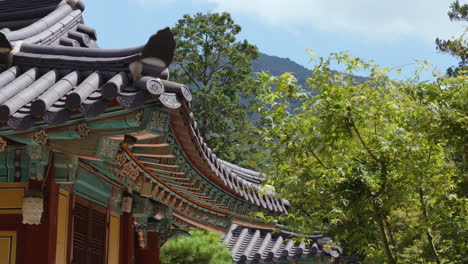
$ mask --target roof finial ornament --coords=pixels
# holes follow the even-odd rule
[[[10,59],[10,54],[13,48],[13,47],[10,42],[6,36],[5,32],[0,31],[0,70],[2,65],[9,65],[11,60]]]
[[[85,7],[84,3],[80,0],[64,0],[66,1],[62,1],[64,2],[72,7],[76,8],[82,11],[84,11]]]
[[[155,35],[151,36],[144,48],[142,54],[142,58],[145,59],[156,58],[160,60],[165,63],[164,67],[168,67],[172,60],[173,59],[176,46],[176,43],[173,35],[170,29],[167,26],[166,28],[159,30]]]
[[[10,42],[6,36],[5,32],[0,31],[0,52],[1,52],[5,51],[3,49],[10,51],[13,48]]]
[[[174,37],[170,29],[166,27],[155,34],[151,37],[143,48],[141,55],[141,59],[130,64],[129,68],[132,73],[134,80],[137,80],[144,76],[160,77],[161,73],[165,71],[172,61],[174,54],[176,45]]]

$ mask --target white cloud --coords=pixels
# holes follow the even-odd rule
[[[193,0],[197,2],[207,2],[215,5],[218,11],[226,11],[236,14],[251,15],[266,23],[276,26],[290,27],[295,25],[306,24],[318,28],[323,31],[355,33],[373,39],[387,40],[396,39],[405,36],[415,36],[432,42],[437,37],[446,38],[460,34],[466,24],[450,22],[447,15],[449,4],[454,0]]]

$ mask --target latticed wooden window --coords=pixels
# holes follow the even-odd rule
[[[106,248],[106,209],[83,199],[77,198],[73,212],[73,264],[105,264]]]

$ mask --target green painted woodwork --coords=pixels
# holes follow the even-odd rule
[[[150,217],[153,209],[153,205],[151,201],[148,198],[142,197],[138,195],[134,195],[133,198],[133,208],[132,212],[133,216],[138,218],[141,217]]]
[[[150,199],[154,202],[149,203],[141,203],[141,201],[149,201],[149,199],[143,198],[138,198],[137,194],[133,197],[137,197],[134,201],[134,210],[137,209],[133,213],[135,217],[143,218],[151,216],[152,206],[156,201],[167,206],[172,206],[174,210],[197,222],[203,223],[203,224],[226,230],[228,230],[231,222],[231,218],[204,208],[192,203],[191,206],[190,211],[178,211],[176,207],[177,203],[173,204],[174,199],[181,201],[185,201],[185,199],[160,184],[149,175],[142,172],[146,179],[147,179],[158,185],[158,192]],[[114,174],[116,169],[114,164],[97,161],[86,161],[86,163],[115,181],[130,189],[132,189],[138,192],[135,183],[127,178],[121,178]],[[142,206],[144,204],[147,206]]]
[[[164,134],[168,131],[169,123],[169,112],[166,110],[159,108],[153,108],[149,115],[149,120],[147,121],[146,130],[151,133],[156,134]]]
[[[74,187],[74,193],[107,208],[108,206],[108,200],[112,193],[112,186],[99,178],[95,175],[79,167],[78,173]]]
[[[132,109],[126,109],[121,106],[107,107],[105,113],[95,117],[86,117],[80,114],[73,115],[70,120],[59,125],[49,125],[42,121],[38,121],[35,126],[27,130],[23,131],[19,131],[13,130],[6,126],[0,128],[0,136],[6,136],[15,140],[22,143],[26,143],[19,140],[14,139],[13,137],[17,137],[19,138],[24,137],[24,140],[28,140],[28,136],[23,136],[29,132],[38,130],[42,129],[49,130],[53,130],[55,129],[85,122],[89,123],[90,125],[93,124],[92,129],[106,129],[119,128],[124,129],[132,126],[138,123],[136,120],[131,120],[127,123],[123,122],[109,123],[107,119],[114,117],[125,114],[133,113],[136,115],[138,110],[146,108],[150,108],[155,105],[161,107],[160,103],[153,100],[148,100],[145,106],[140,107]],[[32,144],[32,140],[30,138],[30,144]]]
[[[133,128],[138,128],[140,125],[137,117],[139,111],[135,110],[131,113],[133,114],[125,113],[125,117],[119,118],[112,118],[114,119],[109,118],[92,121],[88,121],[89,125],[90,125],[90,129],[95,130],[110,130],[122,132],[120,131],[124,130],[126,131]]]
[[[36,145],[30,145],[26,146],[22,145],[14,145],[16,146],[11,146],[5,151],[0,153],[0,182],[27,182],[31,178],[44,178],[45,170],[49,160],[49,151],[44,146]]]
[[[14,162],[14,157],[16,149],[17,148],[10,148],[5,151],[0,153],[0,182],[14,182],[15,169]]]
[[[12,134],[14,135],[8,135],[7,137],[10,139],[23,144],[27,145],[31,145],[36,144],[34,141],[32,136],[30,135],[16,134]]]
[[[40,126],[25,132],[18,132],[14,134],[7,130],[0,130],[0,135],[5,135],[9,138],[27,145],[22,151],[21,166],[22,180],[26,181],[31,177],[43,177],[49,158],[49,152],[48,147],[76,155],[89,156],[96,156],[103,161],[87,160],[82,160],[67,154],[54,153],[55,182],[74,183],[72,190],[77,194],[107,207],[110,199],[115,211],[120,211],[120,195],[112,191],[112,185],[102,180],[96,173],[101,174],[125,188],[131,189],[137,194],[141,191],[142,181],[152,181],[155,187],[151,199],[171,207],[177,212],[205,225],[227,230],[233,217],[217,213],[189,201],[159,183],[150,175],[140,169],[138,164],[132,161],[128,162],[127,167],[118,164],[118,153],[121,148],[119,140],[113,139],[106,136],[123,135],[144,130],[162,137],[141,140],[137,143],[167,143],[171,146],[158,149],[146,148],[134,148],[140,153],[174,154],[174,158],[139,157],[139,160],[180,166],[174,171],[183,175],[171,173],[170,170],[154,172],[162,179],[169,183],[178,178],[195,182],[193,187],[202,189],[198,192],[210,198],[219,205],[207,203],[196,194],[184,191],[185,195],[211,207],[232,212],[237,218],[242,217],[254,222],[261,221],[248,216],[252,212],[268,212],[264,208],[258,207],[227,191],[215,184],[195,167],[182,149],[170,126],[170,112],[164,109],[158,104],[152,104],[137,109],[127,110],[116,108],[96,118],[85,118],[79,115],[75,119],[57,127],[49,126]],[[6,161],[0,167],[0,181],[13,181],[5,175],[15,175],[14,152],[6,151],[0,158]],[[32,137],[39,132],[30,133],[40,128],[46,129],[48,138],[47,145],[37,145]],[[137,206],[134,213],[136,217],[149,217],[151,213],[151,204],[141,208]],[[81,168],[81,163],[87,164],[92,170]],[[123,171],[127,171],[127,175],[123,175]]]
[[[76,177],[78,166],[78,158],[76,157],[60,153],[54,153],[55,181],[60,183],[61,182],[67,182],[74,183],[76,179]]]
[[[105,161],[110,161],[110,162],[114,161],[118,150],[120,149],[120,141],[118,140],[113,139],[105,137],[101,137],[98,143],[96,151],[96,156],[101,159]]]
[[[36,178],[41,179],[45,177],[46,170],[46,166],[48,165],[51,153],[44,145],[39,145],[33,144],[35,145],[27,145],[25,148],[25,158],[28,157],[29,159],[29,167],[28,165],[29,170],[24,175],[23,181],[28,181],[29,178]]]
[[[165,216],[158,220],[153,217],[141,217],[136,219],[140,226],[136,229],[142,229],[146,232],[156,232],[160,234],[159,241],[160,248],[168,240],[173,239],[180,236],[190,236],[188,232],[182,229],[177,228],[174,224],[177,218],[172,215],[173,209],[170,208],[158,203],[154,203],[154,209],[158,210],[162,210]]]
[[[117,187],[113,187],[111,196],[108,203],[109,205],[109,209],[118,214],[121,215],[124,213],[121,209],[122,198],[124,191],[123,189]]]
[[[209,195],[211,197],[219,196],[222,197],[227,197],[222,204],[228,207],[228,209],[238,214],[245,215],[249,215],[254,212],[259,212],[268,213],[268,211],[263,208],[253,204],[249,202],[226,191],[217,185],[212,182],[191,163],[190,160],[183,151],[180,151],[181,147],[171,128],[169,130],[165,135],[167,143],[175,146],[176,152],[174,153],[177,157],[176,158],[176,164],[184,164],[183,166],[181,165],[178,171],[180,172],[184,172],[184,176],[189,175],[192,177],[196,176],[200,181],[204,183],[205,188],[210,188],[211,191]],[[158,175],[164,175],[164,173],[158,173]]]
[[[29,157],[32,162],[37,163],[44,165],[47,165],[49,161],[49,157],[50,153],[49,149],[45,146],[43,145],[39,145],[33,144],[35,145],[27,145],[25,148],[25,154]]]
[[[48,138],[51,139],[75,139],[80,138],[80,136],[77,132],[76,130],[63,130],[61,131],[58,130],[54,131],[49,131],[48,134]]]

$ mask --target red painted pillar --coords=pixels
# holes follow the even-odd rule
[[[148,232],[147,235],[147,243],[145,248],[141,248],[141,247],[137,245],[137,248],[135,256],[136,256],[136,263],[141,264],[160,264],[160,257],[159,238],[159,234],[155,232]]]
[[[59,191],[59,187],[54,181],[53,168],[48,177],[44,186],[44,215],[39,225],[23,225],[22,230],[22,238],[23,240],[22,251],[24,262],[22,263],[49,264],[54,264],[55,260],[57,233],[58,198]],[[41,189],[43,181],[30,180],[29,185],[29,189]]]
[[[121,218],[121,230],[120,235],[121,233],[120,252],[120,264],[129,264],[140,263],[138,262],[134,262],[135,236],[133,221],[134,221],[132,215],[128,213],[124,213]]]
[[[155,232],[149,232],[148,235],[148,247],[151,252],[152,252],[155,261],[154,264],[160,264],[160,258],[159,233]]]
[[[22,224],[22,214],[10,215],[0,215],[0,230],[15,231],[17,232],[16,263],[21,264],[28,264],[32,263],[43,264],[55,264],[55,259],[57,224],[58,186],[52,182],[47,182],[44,191],[44,214],[39,225],[32,225]],[[42,185],[42,181],[37,181],[31,180],[29,183],[29,189],[40,189]]]

